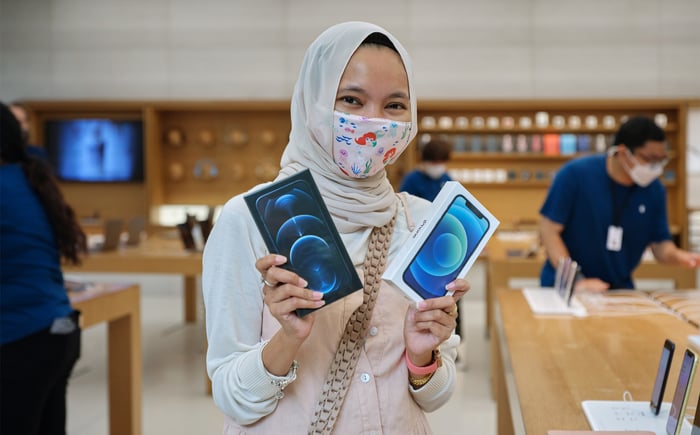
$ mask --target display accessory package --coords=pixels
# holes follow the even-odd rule
[[[500,223],[460,182],[448,181],[443,187],[433,202],[432,213],[426,218],[419,222],[410,237],[404,255],[396,258],[388,266],[382,278],[406,294],[408,298],[416,302],[427,299],[452,294],[446,290],[445,286],[457,278],[463,278],[467,273]]]
[[[288,259],[281,267],[294,272],[307,281],[309,289],[322,292],[325,306],[364,287],[348,254],[309,170],[305,170],[243,196],[270,253],[282,255]],[[315,309],[298,309],[297,315],[304,317]]]

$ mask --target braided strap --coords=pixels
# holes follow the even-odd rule
[[[331,433],[342,405],[356,366],[369,325],[372,313],[381,283],[381,276],[385,268],[387,256],[396,218],[395,215],[390,222],[381,227],[375,227],[371,234],[367,254],[363,265],[364,279],[363,303],[353,312],[347,324],[323,386],[322,393],[316,408],[308,433],[314,435]]]

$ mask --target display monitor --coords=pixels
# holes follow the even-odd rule
[[[74,182],[139,182],[144,180],[144,167],[143,124],[141,120],[110,119],[100,118],[65,119],[49,120],[45,122],[45,145],[49,160],[59,180]]]

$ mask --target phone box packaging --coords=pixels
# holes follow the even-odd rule
[[[499,225],[499,221],[459,182],[449,181],[443,187],[433,202],[431,214],[416,224],[405,249],[405,254],[397,257],[389,264],[382,277],[393,286],[404,292],[407,297],[416,302],[422,300],[447,294],[445,286],[457,278],[463,278],[467,273]]]
[[[281,266],[296,273],[309,283],[308,288],[322,292],[327,305],[353,292],[364,288],[315,183],[309,171],[305,170],[266,186],[245,196],[246,203],[270,253],[281,254],[289,260]],[[311,309],[298,309],[297,314],[302,317],[312,311]]]

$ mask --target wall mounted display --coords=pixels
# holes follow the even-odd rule
[[[425,116],[421,118],[420,122],[420,126],[423,128],[428,129],[432,129],[436,127],[437,123],[435,117],[431,116]]]
[[[168,165],[168,177],[170,181],[178,182],[183,180],[185,177],[185,169],[183,164],[178,162],[173,162]]]
[[[263,146],[270,148],[276,145],[277,137],[274,131],[267,129],[261,131],[259,136],[260,142]]]
[[[234,181],[238,182],[244,179],[246,174],[246,173],[245,169],[243,165],[239,163],[233,163],[230,168],[231,174],[231,179]]]
[[[469,128],[469,120],[467,117],[463,116],[459,116],[455,118],[455,127],[458,129],[465,129]]]
[[[259,181],[263,182],[272,181],[277,175],[279,171],[279,164],[275,163],[272,159],[268,158],[262,158],[255,168],[255,175]]]
[[[438,120],[438,127],[441,129],[452,129],[453,127],[453,120],[451,117],[447,116],[440,116]]]
[[[245,131],[236,128],[229,131],[224,137],[224,143],[234,148],[241,148],[248,144],[249,140],[249,136]]]
[[[196,161],[193,170],[193,174],[195,179],[202,181],[210,181],[218,178],[219,174],[219,168],[216,162],[212,159],[207,158],[203,158]]]
[[[199,131],[198,136],[198,143],[202,146],[206,148],[210,148],[216,145],[215,139],[215,135],[212,130],[206,128]]]
[[[141,120],[128,120],[112,118],[65,118],[48,120],[44,124],[44,142],[49,161],[58,179],[62,181],[90,183],[138,182],[144,181],[144,159],[143,124]]]
[[[182,129],[175,127],[168,129],[165,133],[165,143],[170,146],[178,148],[184,146],[186,141],[185,133]]]

